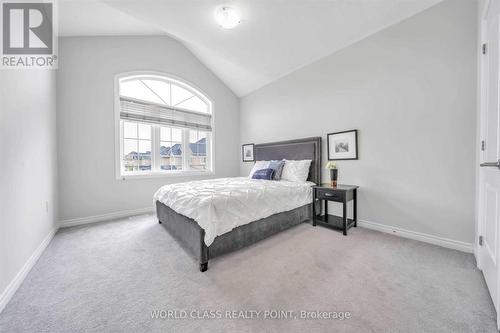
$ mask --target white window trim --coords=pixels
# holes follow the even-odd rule
[[[115,147],[115,178],[119,180],[157,178],[184,178],[211,176],[215,175],[215,119],[216,118],[214,101],[210,99],[206,93],[195,85],[174,75],[156,71],[133,71],[115,75],[114,82],[114,97]],[[120,99],[119,90],[120,80],[125,77],[130,78],[134,76],[157,76],[164,79],[166,78],[175,83],[191,91],[195,88],[197,93],[202,94],[204,98],[209,104],[209,108],[211,111],[212,130],[210,139],[207,145],[207,164],[210,168],[209,171],[188,170],[178,171],[173,170],[136,172],[128,174],[123,172],[122,148],[123,132],[120,120]],[[158,148],[155,136],[158,135],[159,140],[159,131],[152,130],[152,150]],[[152,167],[160,166],[159,165],[159,154],[156,154],[158,157],[152,160]],[[188,166],[187,154],[183,154],[183,165]],[[189,144],[189,134],[184,134],[188,136],[187,141],[183,137],[183,145]],[[186,152],[188,147],[183,146],[183,151]]]

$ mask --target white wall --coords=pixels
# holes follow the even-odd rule
[[[0,170],[0,310],[15,288],[14,284],[7,288],[43,241],[55,231],[56,193],[56,133],[55,129],[56,119],[56,93],[55,72],[46,70],[1,70],[0,75],[0,149],[2,156]],[[48,211],[45,209],[48,202]]]
[[[160,178],[124,181],[115,179],[114,140],[114,76],[120,73],[138,70],[145,70],[165,72],[189,81],[206,93],[214,101],[215,123],[215,177],[236,176],[239,172],[239,100],[227,87],[180,43],[168,37],[75,37],[59,39],[59,53],[60,59],[57,80],[58,91],[57,114],[60,206],[59,217],[61,221],[130,210],[152,207],[152,196],[157,189],[164,184],[189,180],[185,178]]]
[[[474,175],[476,131],[476,78],[477,2],[468,0],[449,0],[289,75],[241,99],[241,143],[253,142],[257,143],[321,135],[325,141],[327,133],[352,129],[359,129],[359,161],[339,161],[339,181],[343,183],[360,185],[358,214],[360,219],[472,244],[474,235]],[[240,173],[246,175],[251,165],[241,164]],[[322,160],[326,162],[326,141]],[[323,180],[327,181],[327,173],[323,172]]]

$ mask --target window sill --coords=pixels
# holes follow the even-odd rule
[[[155,172],[147,173],[123,174],[116,177],[117,180],[129,180],[138,179],[161,178],[180,178],[185,177],[183,178],[191,177],[196,176],[194,177],[203,176],[214,176],[216,172],[210,171],[168,171],[166,172]]]

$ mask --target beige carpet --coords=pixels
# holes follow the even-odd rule
[[[60,230],[11,301],[0,315],[0,332],[121,332],[130,331],[209,332],[313,332],[317,331],[358,332],[495,332],[495,313],[481,274],[477,269],[472,255],[360,228],[352,229],[349,236],[319,227],[303,224],[238,252],[210,261],[208,272],[200,273],[196,262],[185,253],[153,216],[143,216],[123,220]],[[332,317],[341,312],[350,312],[350,319],[300,319],[301,311],[327,311]],[[262,311],[256,319],[226,319],[227,311]],[[290,319],[269,319],[272,310],[292,311]],[[151,311],[164,310],[160,315],[169,314],[187,318],[167,319],[151,319]],[[223,319],[191,319],[195,315],[204,316],[204,311],[211,311],[214,316],[221,315]]]

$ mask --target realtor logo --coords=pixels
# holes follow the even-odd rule
[[[2,4],[2,68],[55,68],[57,56],[54,53],[56,39],[54,37],[54,4],[52,1],[36,2],[22,2],[4,1]]]

